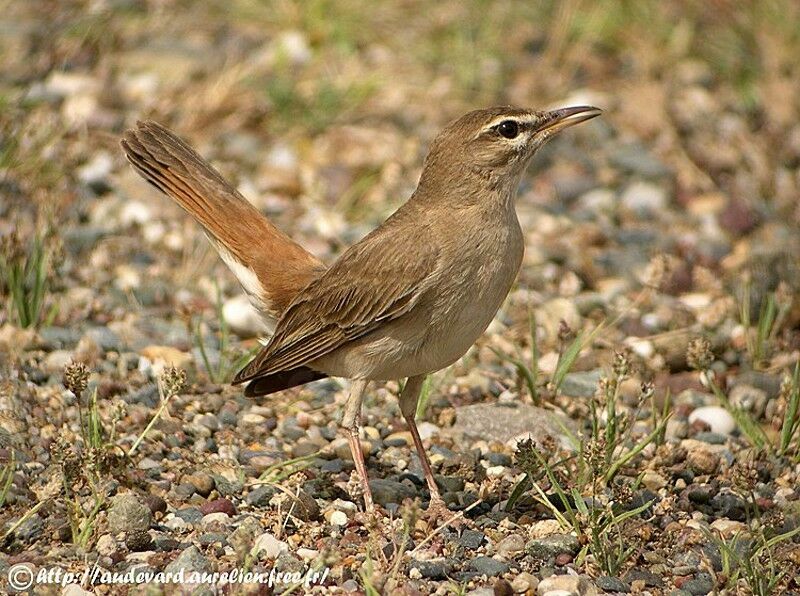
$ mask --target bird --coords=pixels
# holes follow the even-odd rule
[[[513,285],[523,260],[524,239],[514,206],[522,176],[536,151],[558,132],[602,114],[599,108],[583,105],[541,111],[510,106],[499,106],[471,111],[449,123],[431,142],[415,191],[390,217],[327,266],[279,229],[237,191],[222,175],[175,133],[153,121],[140,122],[125,132],[120,145],[133,168],[148,182],[177,202],[199,223],[273,333],[252,360],[233,377],[232,384],[246,383],[245,396],[260,397],[326,377],[342,377],[351,381],[341,421],[349,443],[366,512],[376,512],[359,435],[363,397],[370,381],[406,380],[399,395],[399,405],[417,451],[430,496],[427,513],[434,518],[448,516],[414,418],[425,376],[447,367],[463,356],[490,324]]]

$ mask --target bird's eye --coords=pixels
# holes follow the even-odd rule
[[[519,132],[519,126],[517,122],[513,120],[505,120],[498,124],[496,128],[500,135],[508,139],[512,139],[518,136]]]

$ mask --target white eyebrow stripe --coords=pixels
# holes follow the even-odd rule
[[[498,125],[502,122],[508,120],[513,120],[519,122],[528,123],[532,122],[536,120],[536,116],[533,114],[521,114],[512,116],[506,115],[502,115],[497,117],[485,126],[484,130],[488,130]]]

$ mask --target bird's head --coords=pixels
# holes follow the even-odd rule
[[[514,190],[531,157],[549,139],[562,130],[600,115],[601,110],[595,107],[585,106],[567,107],[549,111],[537,111],[507,106],[472,111],[450,123],[434,140],[425,163],[423,179],[429,174],[440,180],[446,179],[452,182],[461,175],[476,175],[494,186],[503,186]]]

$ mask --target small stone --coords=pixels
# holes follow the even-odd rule
[[[413,445],[413,440],[410,431],[402,431],[388,435],[384,440],[384,444],[388,446],[403,447],[401,446]]]
[[[143,357],[140,360],[140,369],[151,370],[156,373],[161,371],[164,367],[169,366],[179,368],[185,368],[189,365],[193,358],[190,353],[183,352],[175,348],[168,346],[151,345],[141,349],[139,353]],[[146,361],[144,364],[142,360]]]
[[[553,535],[531,540],[526,544],[525,549],[531,556],[541,560],[545,560],[553,559],[560,554],[566,553],[574,556],[578,551],[580,547],[579,543],[576,537],[565,534],[557,534]]]
[[[719,457],[707,449],[701,448],[691,450],[687,454],[686,461],[689,467],[697,474],[710,474],[714,473],[719,465]]]
[[[524,550],[525,546],[525,540],[520,534],[512,534],[505,537],[497,544],[496,549],[497,553],[508,558]]]
[[[288,512],[293,516],[303,521],[312,521],[320,518],[320,509],[315,499],[307,492],[303,489],[291,494],[291,498],[288,502]]]
[[[592,397],[596,392],[599,380],[605,375],[601,369],[591,371],[567,373],[564,377],[560,390],[563,395],[570,397]]]
[[[372,491],[374,501],[380,505],[385,506],[390,503],[401,504],[405,498],[413,498],[417,495],[416,490],[407,484],[387,479],[374,479],[369,481],[369,485]]]
[[[187,574],[194,571],[201,572],[212,572],[212,565],[208,560],[196,546],[192,545],[180,553],[177,558],[167,565],[163,571],[174,574],[178,573],[182,570]]]
[[[343,511],[333,510],[329,514],[325,516],[327,520],[331,525],[340,526],[344,526],[348,524],[348,519],[347,515]]]
[[[618,593],[630,593],[630,586],[618,578],[607,576],[600,576],[595,581],[596,585],[605,592]]]
[[[420,436],[421,440],[425,441],[440,433],[441,429],[436,425],[430,422],[425,421],[418,423],[418,432]]]
[[[54,350],[46,356],[43,362],[43,367],[46,372],[53,374],[57,374],[62,373],[66,365],[73,361],[74,357],[72,352],[65,350]]]
[[[574,422],[569,418],[535,406],[520,403],[515,407],[502,406],[497,404],[475,404],[456,408],[456,423],[451,429],[454,434],[486,441],[495,441],[506,444],[527,438],[531,438],[539,444],[547,437],[557,438],[565,448],[569,448],[569,440],[562,429],[562,424],[573,432],[577,432]]]
[[[101,556],[106,557],[110,557],[118,550],[117,544],[113,536],[109,534],[104,534],[98,538],[95,548],[96,552]]]
[[[746,530],[747,526],[740,521],[735,521],[728,519],[716,519],[710,524],[710,528],[718,533],[723,539],[729,539]]]
[[[436,474],[434,478],[438,487],[444,492],[456,492],[463,491],[465,487],[465,480],[457,476],[446,476]]]
[[[468,568],[474,572],[491,577],[501,575],[509,570],[509,566],[506,563],[499,561],[487,556],[479,556],[471,560]]]
[[[236,514],[236,508],[230,500],[226,498],[219,498],[205,503],[199,508],[203,515],[207,515],[213,513],[222,513],[228,516],[232,516]]]
[[[458,544],[469,550],[477,550],[482,544],[485,538],[485,534],[483,532],[476,530],[466,529],[461,534],[457,540]]]
[[[729,491],[725,491],[717,494],[709,501],[716,512],[718,512],[720,517],[724,517],[736,521],[744,521],[747,517],[747,510],[748,506],[745,500],[734,493]]]
[[[642,182],[633,182],[624,190],[620,199],[623,206],[628,209],[642,215],[662,213],[668,207],[668,200],[667,191],[661,186],[650,183]]]
[[[245,499],[248,504],[252,506],[261,507],[267,506],[272,497],[277,493],[277,489],[273,486],[267,485],[263,485],[255,488],[249,492]]]
[[[69,584],[61,591],[60,596],[93,596],[96,592],[90,592],[84,589],[78,584]]]
[[[554,562],[556,566],[565,566],[572,562],[574,558],[572,554],[566,553],[561,553],[555,557]]]
[[[766,391],[749,385],[740,383],[734,386],[729,395],[729,399],[732,405],[749,412],[758,418],[763,415],[767,406],[768,398]]]
[[[539,582],[537,589],[537,593],[541,596],[597,596],[597,590],[588,577],[584,576],[564,575],[552,575]]]
[[[419,575],[423,578],[435,580],[441,580],[446,579],[452,568],[451,562],[443,558],[424,560],[412,560],[409,565],[409,569],[418,571]]]
[[[287,543],[279,540],[270,533],[267,532],[262,534],[256,538],[252,551],[253,556],[258,556],[262,554],[268,559],[275,559],[283,552],[288,552],[289,547]]]
[[[624,577],[624,581],[632,585],[633,586],[634,582],[641,582],[642,586],[659,587],[657,588],[663,587],[663,581],[659,576],[646,569],[637,567],[630,570]],[[634,592],[636,591],[634,587]]]
[[[718,406],[704,406],[695,409],[689,416],[689,423],[692,424],[698,421],[702,422],[708,426],[712,432],[727,435],[732,433],[736,428],[736,423],[733,417],[725,408]]]
[[[180,518],[185,521],[191,524],[195,524],[199,522],[203,517],[203,512],[196,507],[186,507],[183,509],[179,509],[175,512],[175,516]]]
[[[714,590],[714,581],[710,574],[706,573],[698,573],[694,579],[685,582],[681,587],[681,589],[695,596],[704,596],[713,592]]]
[[[208,496],[214,488],[215,484],[214,480],[210,475],[200,472],[183,476],[183,482],[189,483],[194,486],[197,493],[204,497]]]
[[[270,332],[270,330],[259,313],[252,305],[248,297],[243,293],[225,301],[222,308],[222,312],[223,318],[230,328],[240,337],[245,338],[249,338],[262,336]],[[251,271],[245,267],[242,267],[245,274]]]
[[[526,593],[537,589],[539,582],[538,578],[531,574],[526,572],[522,572],[512,581],[511,585],[515,593]]]
[[[149,529],[152,519],[152,513],[146,504],[137,496],[131,493],[123,493],[112,498],[107,515],[107,520],[109,529],[112,534],[124,533],[128,533],[140,530],[145,531]]]
[[[227,537],[227,541],[234,550],[239,558],[242,559],[252,550],[256,536],[261,531],[261,527],[256,518],[247,516],[243,519],[238,527]]]
[[[125,538],[125,544],[129,551],[134,552],[139,552],[146,551],[152,546],[152,538],[146,530],[137,530],[127,534]]]
[[[109,189],[108,178],[113,168],[113,161],[109,153],[105,151],[99,151],[86,163],[77,170],[77,178],[84,184],[99,194]]]
[[[644,474],[642,480],[643,485],[650,490],[655,492],[667,485],[667,480],[657,472],[648,469]]]

